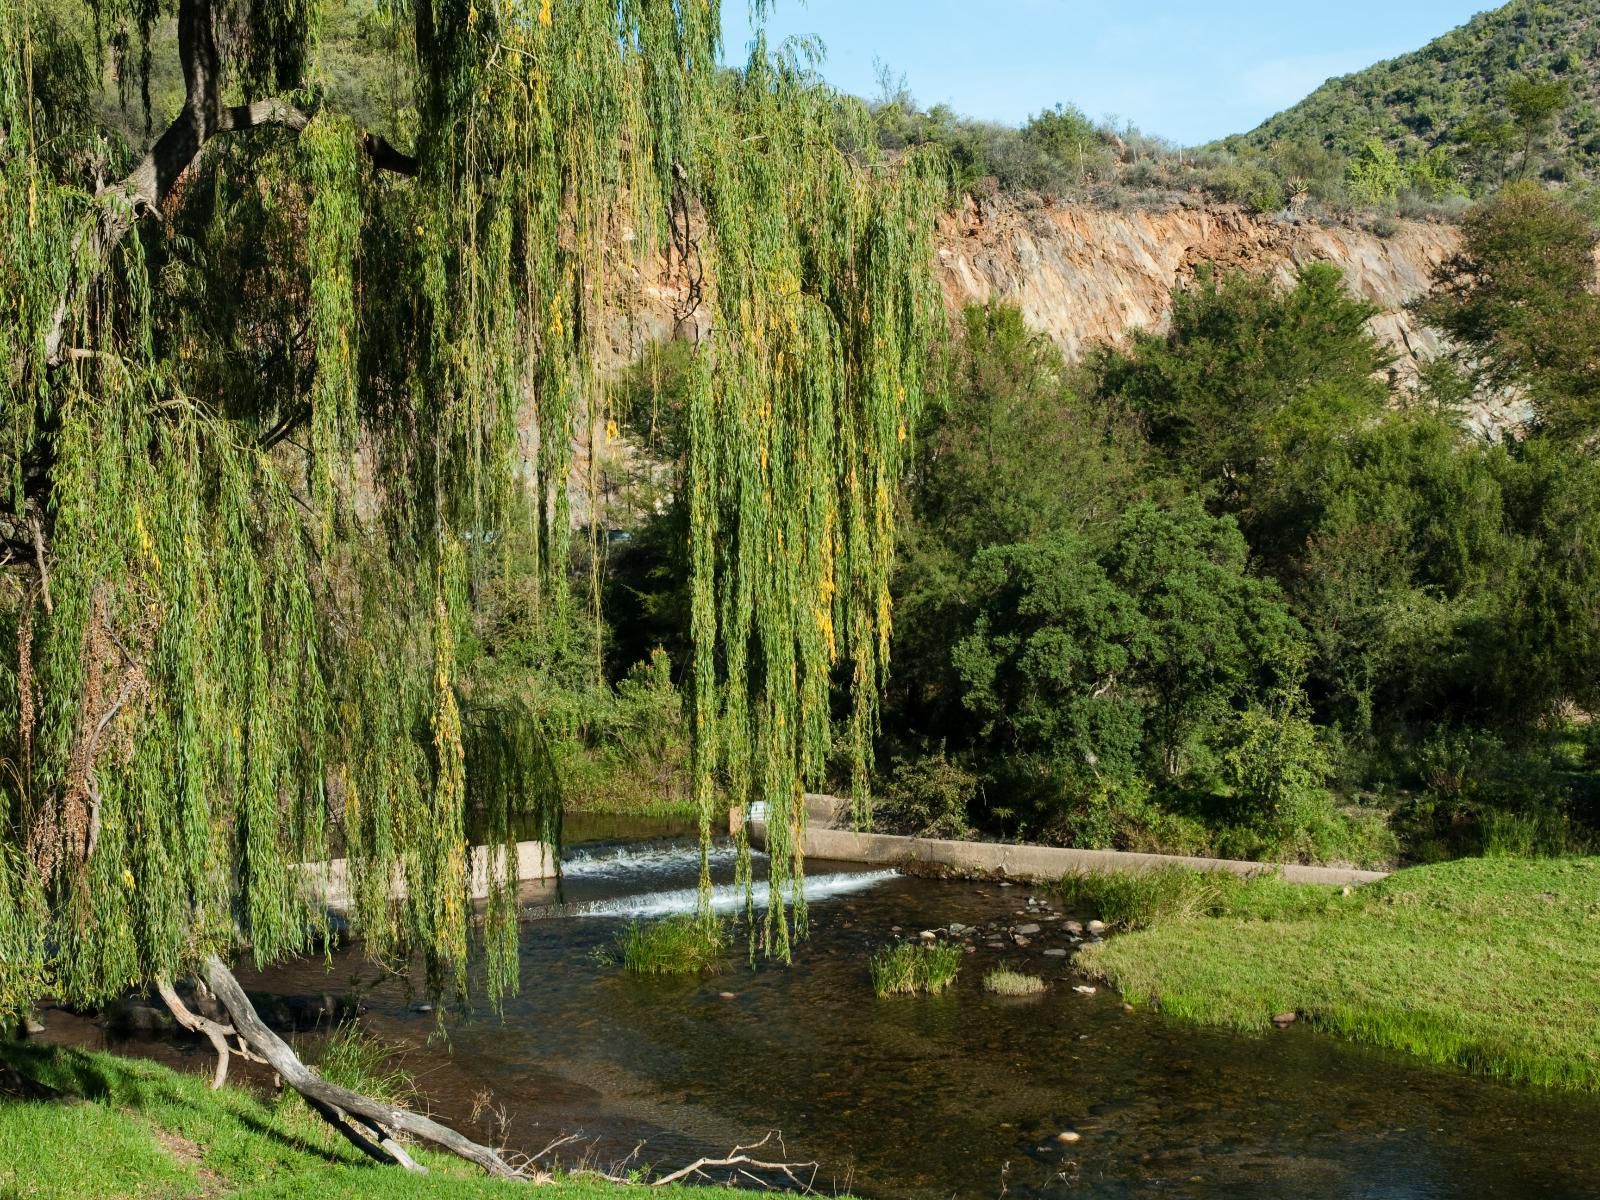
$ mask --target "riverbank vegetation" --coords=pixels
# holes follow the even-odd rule
[[[1019,996],[1038,995],[1046,990],[1046,984],[1041,977],[997,967],[984,975],[982,983],[985,991],[1002,996]]]
[[[1170,875],[1137,883],[1108,876],[1071,882],[1072,901],[1135,930],[1081,949],[1077,965],[1114,985],[1134,1005],[1152,1004],[1176,1018],[1247,1031],[1265,1031],[1288,1013],[1339,1037],[1406,1052],[1427,1061],[1519,1083],[1600,1091],[1600,1027],[1593,1018],[1600,1001],[1600,859],[1523,860],[1484,857],[1410,869],[1356,890],[1290,886],[1269,878],[1223,884],[1213,877]]]
[[[937,994],[949,987],[958,975],[965,951],[960,944],[944,942],[895,942],[874,951],[868,964],[875,994],[880,998],[898,995]]]
[[[289,1091],[273,1101],[239,1086],[210,1091],[204,1078],[144,1060],[68,1048],[0,1040],[0,1194],[11,1200],[335,1200],[483,1200],[528,1195],[528,1182],[489,1179],[451,1157],[414,1148],[413,1155],[430,1172],[424,1176],[373,1166]],[[639,1188],[556,1174],[537,1193],[552,1200],[614,1200],[641,1195],[708,1198],[734,1195],[721,1189]],[[322,1064],[328,1075],[382,1095],[381,1078],[341,1073],[337,1064]]]
[[[1592,602],[1600,563],[1600,471],[1590,450],[1600,392],[1600,303],[1592,289],[1594,228],[1560,199],[1527,184],[1507,190],[1468,220],[1463,250],[1419,312],[1460,341],[1464,357],[1435,364],[1416,380],[1397,377],[1367,323],[1373,314],[1327,266],[1307,265],[1291,284],[1204,271],[1176,300],[1171,328],[1070,368],[1009,309],[968,310],[949,368],[946,400],[925,422],[907,495],[896,586],[895,672],[884,707],[880,825],[905,832],[984,833],[1084,846],[1376,865],[1492,852],[1581,853],[1600,830],[1600,740],[1591,721],[1600,617]],[[1479,397],[1510,391],[1519,407],[1486,430]]]
[[[915,435],[897,546],[892,670],[879,712],[873,817],[881,830],[949,837],[1005,837],[1079,846],[1382,866],[1484,853],[1583,853],[1600,831],[1600,736],[1591,720],[1600,618],[1590,601],[1600,568],[1600,470],[1588,450],[1600,411],[1600,302],[1591,289],[1593,224],[1563,199],[1525,183],[1507,189],[1464,221],[1465,244],[1417,312],[1463,348],[1414,377],[1401,373],[1370,327],[1373,314],[1330,266],[1309,263],[1288,283],[1202,268],[1175,300],[1171,327],[1071,364],[1005,306],[967,309],[943,357],[938,391]],[[681,508],[671,503],[616,551],[611,568],[629,598],[616,642],[637,645],[642,627],[671,655],[684,643],[680,576]],[[644,368],[659,385],[651,420],[670,463],[680,367],[664,355]],[[848,793],[853,778],[843,755],[829,754],[825,784]]]
[[[726,922],[717,917],[692,914],[677,914],[646,922],[631,922],[617,938],[617,949],[623,967],[631,973],[649,975],[702,973],[716,970],[723,965],[729,947],[729,930]]]

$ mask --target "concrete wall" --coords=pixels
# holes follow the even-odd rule
[[[1289,882],[1340,885],[1365,883],[1384,878],[1386,873],[1334,867],[1323,867],[1097,850],[1083,850],[1031,845],[942,840],[855,832],[835,827],[848,817],[849,803],[830,797],[806,795],[807,823],[800,843],[805,857],[888,866],[933,865],[959,872],[999,875],[1022,879],[1055,880],[1069,874],[1149,871],[1172,866],[1195,870],[1223,870],[1242,876],[1279,874]],[[764,843],[765,825],[758,820],[751,822],[751,841],[758,846]],[[731,827],[739,819],[730,815]]]
[[[344,913],[350,906],[349,869],[347,859],[336,859],[325,862],[301,865],[307,897],[337,913]],[[519,881],[525,883],[555,878],[555,858],[548,846],[538,840],[517,843],[517,869]],[[487,899],[492,879],[499,874],[491,871],[491,863],[498,868],[498,860],[491,860],[488,846],[475,846],[470,849],[468,885],[471,899]],[[398,898],[406,895],[406,881],[398,871],[392,883],[393,894]]]

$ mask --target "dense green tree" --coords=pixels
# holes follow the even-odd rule
[[[1554,436],[1587,440],[1600,426],[1600,296],[1595,287],[1597,233],[1587,217],[1559,198],[1530,183],[1509,188],[1471,213],[1464,224],[1464,249],[1447,263],[1433,292],[1418,306],[1422,317],[1447,333],[1462,350],[1465,369],[1485,390],[1525,394],[1536,425]]]
[[[1210,755],[1237,708],[1300,661],[1302,633],[1275,585],[1247,572],[1247,547],[1231,517],[1213,517],[1193,500],[1171,510],[1143,501],[1125,511],[1108,546],[1097,555],[1071,535],[986,550],[979,555],[971,631],[952,651],[969,709],[984,722],[982,735],[1006,750],[1053,757],[1084,772],[1125,776],[1143,768],[1167,779]]]
[[[1571,87],[1565,80],[1525,76],[1511,80],[1505,88],[1505,105],[1521,140],[1521,156],[1518,178],[1526,177],[1545,141],[1555,126],[1558,117],[1571,103]]]
[[[1454,421],[1425,413],[1396,415],[1323,443],[1296,461],[1293,475],[1281,492],[1281,506],[1262,518],[1263,537],[1269,529],[1293,603],[1316,648],[1309,679],[1325,716],[1364,736],[1379,722],[1392,731],[1408,722],[1440,719],[1464,703],[1478,668],[1472,656],[1474,633],[1496,608],[1496,592],[1508,568],[1502,495],[1493,461],[1499,452],[1468,443]]]
[[[967,307],[949,358],[941,402],[931,405],[916,442],[916,454],[906,490],[895,580],[896,624],[893,710],[886,715],[886,733],[895,741],[957,738],[967,723],[948,650],[967,625],[973,560],[984,547],[1025,542],[1069,530],[1093,546],[1105,541],[1125,505],[1145,487],[1141,445],[1132,422],[1117,411],[1087,399],[1051,341],[1029,331],[1015,306]]]
[[[1366,325],[1376,310],[1348,292],[1337,269],[1323,263],[1303,266],[1292,286],[1282,287],[1272,278],[1202,271],[1191,286],[1175,294],[1170,329],[1165,335],[1136,333],[1128,350],[1105,349],[1093,365],[1102,402],[1123,404],[1144,418],[1151,443],[1176,475],[1193,485],[1209,489],[1223,509],[1244,514],[1247,526],[1252,509],[1268,502],[1277,473],[1294,460],[1304,442],[1356,426],[1379,410],[1389,394],[1381,372],[1391,359]]]

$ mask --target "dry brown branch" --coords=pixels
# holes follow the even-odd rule
[[[38,512],[30,512],[28,519],[39,577],[43,604],[47,614],[53,613],[53,609],[42,522]]]
[[[328,1110],[348,1115],[381,1133],[387,1128],[439,1147],[478,1165],[488,1173],[501,1178],[527,1178],[498,1153],[433,1120],[394,1104],[385,1104],[360,1093],[327,1082],[300,1060],[291,1047],[264,1023],[235,976],[221,959],[213,955],[204,960],[204,980],[231,1017],[233,1028],[254,1053],[261,1054],[284,1081],[344,1133],[350,1123],[338,1121]],[[363,1146],[367,1153],[373,1154],[371,1147]]]
[[[817,1162],[797,1163],[764,1161],[751,1156],[750,1151],[759,1150],[777,1138],[780,1151],[782,1147],[781,1135],[774,1131],[768,1133],[761,1141],[747,1146],[735,1146],[728,1156],[716,1159],[703,1157],[683,1168],[653,1181],[653,1186],[664,1187],[697,1176],[704,1177],[709,1170],[719,1168],[741,1168],[738,1173],[764,1186],[771,1186],[742,1168],[747,1168],[785,1177],[804,1194],[814,1194],[812,1185],[820,1168]],[[802,1180],[797,1173],[810,1170],[809,1178]]]
[[[155,986],[159,995],[181,1027],[207,1038],[217,1053],[217,1062],[211,1086],[213,1090],[220,1089],[226,1081],[231,1058],[235,1054],[260,1062],[266,1061],[241,1048],[237,1050],[229,1046],[226,1038],[237,1035],[233,1028],[195,1013],[186,1006],[173,987],[169,979],[157,979]]]

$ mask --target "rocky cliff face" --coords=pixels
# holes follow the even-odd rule
[[[1289,280],[1300,264],[1325,260],[1343,269],[1350,288],[1384,311],[1373,322],[1377,334],[1394,349],[1402,374],[1437,355],[1442,347],[1438,333],[1419,324],[1403,307],[1428,289],[1435,268],[1459,247],[1459,232],[1451,226],[1402,222],[1389,238],[1344,226],[1253,215],[1235,207],[1180,209],[1164,212],[1113,211],[1064,205],[1025,208],[1003,199],[973,203],[940,222],[938,250],[943,287],[951,306],[996,300],[1018,304],[1031,327],[1049,335],[1070,359],[1077,360],[1096,342],[1122,343],[1134,329],[1162,332],[1170,317],[1172,295],[1205,261],[1255,274],[1270,272]]]

